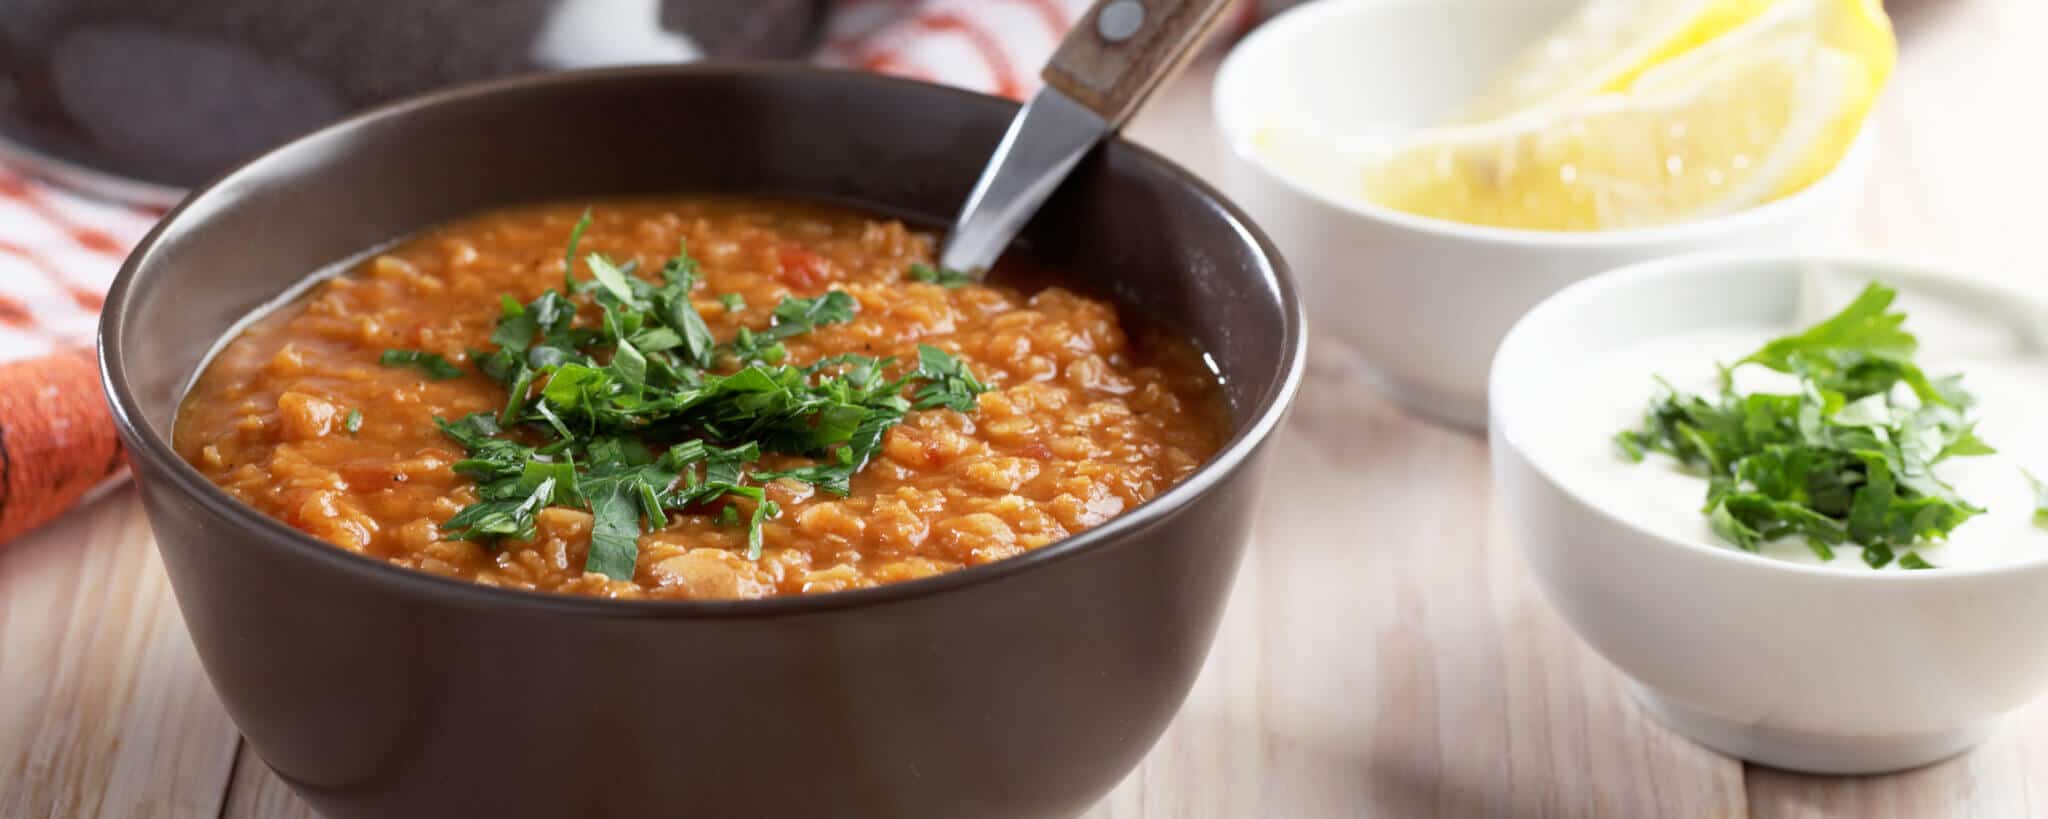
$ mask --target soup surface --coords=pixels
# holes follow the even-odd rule
[[[565,251],[584,203],[507,208],[436,228],[387,249],[255,322],[221,350],[193,386],[178,415],[174,440],[181,455],[234,497],[322,540],[406,567],[494,586],[621,598],[745,598],[835,591],[905,580],[1002,559],[1101,524],[1177,483],[1220,447],[1230,425],[1216,382],[1191,344],[1123,323],[1111,305],[1053,285],[1034,291],[961,282],[931,269],[931,237],[854,211],[780,201],[687,197],[606,201],[590,209],[569,291],[564,291]],[[870,384],[848,371],[874,363],[865,416],[883,432],[868,445],[823,433],[836,415],[784,416],[781,434],[758,433],[760,454],[738,453],[744,424],[700,422],[706,403],[650,423],[643,407],[719,392],[720,407],[756,407],[755,398],[702,387],[747,369],[791,379],[799,395],[825,394],[835,378]],[[618,378],[621,350],[596,346],[605,334],[647,347],[645,385],[611,386],[607,397],[577,396],[534,332],[506,334],[501,326],[554,296],[567,293],[560,338],[592,343],[584,370]],[[680,291],[717,344],[691,371],[687,345],[658,331],[671,306],[651,286]],[[584,254],[598,254],[643,283],[609,294]],[[510,359],[532,377],[525,391],[491,361],[509,343],[537,348]],[[637,454],[613,465],[619,437],[589,433],[603,422],[646,425],[624,445]],[[482,474],[478,445],[513,450],[508,477]],[[796,315],[837,301],[851,312],[794,332]],[[835,466],[854,470],[841,486],[803,470]],[[675,289],[679,245],[697,268]],[[566,408],[610,401],[586,421]],[[789,445],[789,429],[824,441]],[[595,529],[610,570],[591,552]],[[622,304],[647,305],[644,323]]]

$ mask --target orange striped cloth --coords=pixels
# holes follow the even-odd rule
[[[120,473],[124,465],[90,351],[101,297],[128,249],[139,240],[160,214],[83,198],[0,164],[0,542],[54,518]],[[817,62],[889,73],[1020,99],[1038,90],[1037,68],[1092,0],[837,0]],[[1235,19],[1240,31],[1265,11],[1292,4],[1286,0],[1242,0]]]
[[[157,215],[77,197],[0,165],[0,541],[7,540],[60,514],[122,471],[124,463],[101,392],[90,347],[103,293],[127,250],[145,233]]]
[[[32,179],[7,166],[0,166],[0,362],[10,362],[48,353],[60,348],[90,346],[101,296],[129,248],[148,230],[156,214],[85,199]]]

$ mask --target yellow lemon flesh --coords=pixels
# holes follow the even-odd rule
[[[1513,58],[1490,86],[1479,94],[1460,119],[1469,122],[1483,121],[1573,100],[1596,93],[1621,90],[1646,69],[1708,41],[1752,19],[1770,5],[1772,0],[1589,0],[1568,19],[1538,43]]]
[[[1739,210],[1795,192],[1824,176],[1846,154],[1893,64],[1895,48],[1888,22],[1874,0],[1767,0],[1764,8],[1712,37],[1626,73],[1625,88],[1551,100],[1498,120],[1429,130],[1365,165],[1362,184],[1367,198],[1393,208],[1431,217],[1485,225],[1542,230],[1591,230],[1645,227]]]

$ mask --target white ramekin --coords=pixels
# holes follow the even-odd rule
[[[1469,427],[1486,422],[1486,371],[1500,337],[1521,314],[1564,285],[1621,265],[1699,249],[1809,249],[1834,234],[1860,195],[1869,157],[1869,129],[1831,175],[1791,197],[1729,215],[1657,228],[1573,233],[1491,228],[1421,217],[1315,189],[1283,172],[1253,146],[1254,133],[1271,122],[1307,120],[1321,133],[1354,134],[1367,141],[1439,121],[1484,84],[1513,54],[1569,14],[1579,0],[1317,0],[1284,13],[1245,38],[1222,64],[1213,89],[1214,112],[1226,151],[1223,184],[1274,238],[1304,284],[1318,337],[1339,340],[1361,351],[1383,387],[1402,404],[1424,414]]]
[[[2048,307],[2021,290],[1896,262],[1751,253],[1695,255],[1640,264],[1572,285],[1544,301],[1507,332],[1491,370],[1491,452],[1500,515],[1546,597],[1586,643],[1632,679],[1642,702],[1674,729],[1724,753],[1779,767],[1825,773],[1869,773],[1916,766],[1957,753],[1980,741],[1996,718],[2048,689],[2048,643],[2038,632],[2048,620],[2048,555],[2003,567],[1895,572],[1794,564],[1716,545],[1672,539],[1630,522],[1574,490],[1540,444],[1560,381],[1588,357],[1654,337],[1732,326],[1789,325],[1804,297],[1875,279],[1897,287],[1909,298],[1933,299],[1962,307],[2024,349],[2041,349]]]

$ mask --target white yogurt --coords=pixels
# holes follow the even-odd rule
[[[1575,379],[1558,385],[1538,442],[1568,488],[1612,514],[1666,536],[1720,548],[1739,548],[1713,534],[1703,513],[1707,484],[1704,474],[1684,468],[1668,456],[1652,452],[1641,464],[1627,462],[1612,439],[1619,430],[1638,428],[1660,377],[1682,392],[1715,393],[1717,362],[1733,362],[1793,328],[1758,326],[1660,337],[1611,352],[1573,368]],[[1917,362],[1933,377],[1963,373],[1962,386],[1977,397],[1978,436],[1999,450],[1997,455],[1947,458],[1934,473],[1953,486],[1960,497],[1987,510],[1955,528],[1948,541],[1922,545],[1913,550],[1938,567],[1978,567],[2009,564],[2048,555],[2048,531],[2034,525],[2034,493],[2021,468],[2048,478],[2048,425],[2037,421],[2048,404],[2048,360],[2014,351],[1967,344],[1953,356],[1938,355],[1911,308],[1907,328],[1921,333],[1924,349]],[[1855,545],[1835,546],[1835,560],[1824,563],[1800,537],[1792,537],[1761,545],[1760,554],[1793,562],[1870,572]],[[1749,366],[1736,370],[1737,391],[1789,392],[1795,380],[1760,367]],[[1898,570],[1896,561],[1883,570]]]

